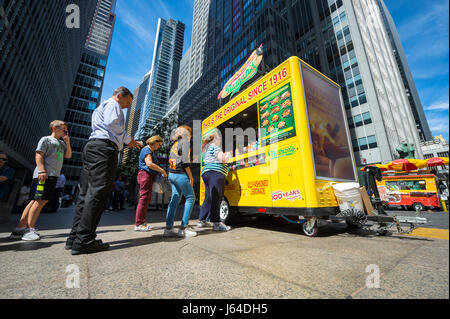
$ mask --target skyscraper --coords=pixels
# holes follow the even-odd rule
[[[193,21],[191,43],[191,49],[189,65],[189,88],[193,85],[203,73],[204,64],[205,56],[205,48],[207,37],[208,32],[208,28],[209,8],[212,0],[194,0],[194,6]]]
[[[134,98],[132,103],[127,113],[126,126],[128,135],[133,137],[137,133],[139,125],[139,121],[141,117],[141,113],[142,109],[145,99],[146,92],[147,92],[150,75],[151,72],[148,72],[144,77],[141,84],[135,89],[134,94]],[[129,148],[125,148],[123,154],[122,161],[121,159],[122,166],[127,166],[131,150]]]
[[[184,34],[185,26],[182,22],[171,19],[167,21],[160,18],[158,21],[158,26],[156,36],[148,88],[145,99],[144,106],[141,112],[141,117],[138,132],[136,136],[139,139],[144,137],[146,130],[152,127],[166,114],[170,96],[177,90],[180,65],[183,50]]]
[[[190,87],[189,83],[190,79],[190,73],[191,51],[191,46],[185,54],[181,60],[180,65],[180,69],[178,81],[178,88],[170,98],[168,104],[168,110],[167,115],[173,112],[179,112],[179,107],[180,99]]]
[[[205,46],[205,59],[202,75],[180,100],[180,111],[181,121],[189,124],[195,119],[203,119],[217,109],[220,103],[217,99],[218,94],[226,82],[241,66],[252,52],[261,44],[263,44],[264,56],[263,65],[269,68],[273,68],[281,62],[291,56],[293,51],[291,45],[293,41],[288,21],[282,18],[278,12],[270,5],[270,1],[263,0],[255,2],[253,0],[237,1],[212,0],[210,4],[207,38]],[[242,89],[249,84],[247,82]]]
[[[427,121],[423,107],[416,87],[408,64],[406,56],[393,20],[386,6],[382,0],[377,0],[378,4],[383,21],[390,40],[391,44],[397,63],[411,108],[421,141],[433,141],[433,137]]]
[[[294,26],[296,54],[341,85],[357,164],[384,162],[395,159],[397,146],[404,140],[415,144],[417,156],[421,157],[420,140],[412,110],[408,100],[389,36],[381,13],[380,2],[376,0],[318,0],[307,0],[297,1],[293,7],[289,1],[278,1],[278,8]]]
[[[51,1],[32,1],[0,0],[0,149],[8,153],[10,160],[9,165],[18,168],[33,170],[35,166],[35,150],[40,137],[51,134],[48,125],[52,120],[63,119],[79,64],[91,21],[95,11],[95,1],[83,1],[74,7],[71,0]],[[79,12],[79,28],[66,24],[71,13]],[[73,20],[78,20],[76,13]]]
[[[66,186],[68,190],[78,184],[81,173],[82,165],[82,151],[91,133],[91,121],[92,113],[100,103],[110,46],[115,20],[115,0],[97,0],[97,4],[94,17],[93,17],[81,59],[79,62],[78,71],[73,86],[70,98],[64,120],[69,124],[69,129],[73,151],[73,155],[71,159],[64,162],[63,171],[66,177]],[[113,92],[107,92],[109,95]]]
[[[181,98],[186,92],[200,77],[203,73],[205,58],[205,48],[208,29],[209,5],[210,7],[211,0],[195,0],[194,2],[193,23],[191,41],[191,45],[183,57],[180,64],[180,70],[178,82],[178,88],[171,96],[169,101],[168,114],[174,111],[179,111],[179,104]]]
[[[405,83],[402,79],[402,68],[406,75],[410,73],[406,62],[399,68],[386,24],[382,14],[382,2],[375,0],[322,0],[234,1],[212,0],[210,7],[208,37],[206,48],[206,65],[209,69],[181,99],[180,108],[183,122],[190,122],[195,119],[203,119],[219,107],[216,97],[226,81],[236,70],[255,47],[256,43],[264,45],[264,65],[271,69],[289,57],[295,54],[342,86],[342,94],[350,128],[355,156],[358,165],[395,160],[397,146],[403,141],[416,144],[416,157],[421,157],[420,139],[411,105],[405,90]],[[418,115],[421,107],[416,103]],[[395,28],[391,25],[391,35]],[[413,87],[411,78],[409,88]]]

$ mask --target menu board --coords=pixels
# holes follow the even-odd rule
[[[310,127],[313,150],[316,177],[320,178],[344,180],[355,180],[354,164],[352,158],[347,129],[345,125],[344,112],[341,101],[339,88],[306,66],[301,64],[302,77],[303,81]]]
[[[296,136],[295,122],[294,117],[293,110],[292,95],[290,83],[288,83],[268,96],[258,102],[259,126],[261,129],[261,135],[263,138],[263,145],[268,145],[285,140],[292,137]]]

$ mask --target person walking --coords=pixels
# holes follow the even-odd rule
[[[38,144],[35,157],[36,163],[36,167],[33,174],[33,178],[30,190],[30,201],[24,210],[18,225],[12,233],[10,238],[20,238],[25,241],[35,241],[40,240],[40,236],[35,229],[35,225],[40,214],[45,205],[51,200],[62,168],[64,158],[69,159],[72,157],[72,150],[70,144],[70,139],[68,133],[68,125],[64,122],[59,120],[50,122],[51,135],[41,138]]]
[[[204,140],[202,144],[203,160],[204,158],[203,168],[201,173],[205,186],[205,198],[200,210],[198,227],[203,227],[208,226],[207,219],[210,216],[210,220],[213,224],[213,231],[227,231],[231,230],[231,227],[224,224],[220,219],[220,206],[223,199],[226,177],[228,173],[228,167],[226,164],[230,158],[230,154],[222,152],[221,147],[221,138],[217,129],[213,129]]]
[[[188,229],[189,219],[192,212],[195,200],[195,196],[193,186],[193,178],[190,166],[190,140],[192,135],[191,127],[184,125],[177,128],[172,139],[174,142],[170,152],[169,163],[169,174],[168,178],[171,184],[172,194],[168,208],[166,218],[166,227],[163,236],[166,237],[172,237],[176,236],[181,237],[193,237],[197,235],[197,233]],[[184,195],[185,199],[184,210],[181,225],[179,230],[177,233],[173,228],[175,214],[179,205],[180,199]]]
[[[157,159],[154,153],[156,151],[163,145],[163,139],[159,136],[151,136],[146,142],[146,146],[141,150],[139,158],[139,171],[137,177],[137,181],[140,186],[139,199],[136,211],[135,231],[141,231],[145,232],[151,230],[151,226],[146,224],[146,216],[149,204],[150,204],[152,195],[152,188],[155,177],[159,174],[162,174],[166,179],[168,175],[159,165]]]
[[[67,250],[72,249],[71,254],[76,255],[94,253],[109,249],[109,244],[96,239],[96,230],[106,206],[118,164],[118,154],[123,148],[125,143],[130,148],[141,148],[141,145],[126,133],[123,109],[129,108],[134,97],[126,87],[120,87],[114,91],[113,96],[102,103],[94,111],[92,117],[92,133],[83,150],[83,167],[80,179],[80,191],[78,197],[71,231],[65,246]]]

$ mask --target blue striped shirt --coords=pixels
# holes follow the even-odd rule
[[[226,176],[228,175],[228,168],[227,164],[223,164],[222,162],[218,160],[218,155],[221,151],[221,150],[218,146],[214,145],[210,145],[207,150],[204,156],[202,174],[201,172],[202,176],[205,172],[212,171],[220,172]]]

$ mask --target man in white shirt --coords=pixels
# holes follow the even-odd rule
[[[75,215],[71,232],[66,242],[66,250],[72,249],[72,255],[87,254],[107,250],[110,245],[96,239],[96,230],[102,214],[105,209],[117,168],[118,160],[118,154],[123,148],[125,143],[130,148],[141,148],[141,144],[137,142],[126,133],[124,115],[122,110],[128,108],[133,100],[133,96],[127,88],[121,87],[116,89],[112,97],[101,104],[94,112],[92,116],[92,132],[89,140],[83,150],[83,168],[80,180],[80,191],[77,201]]]

